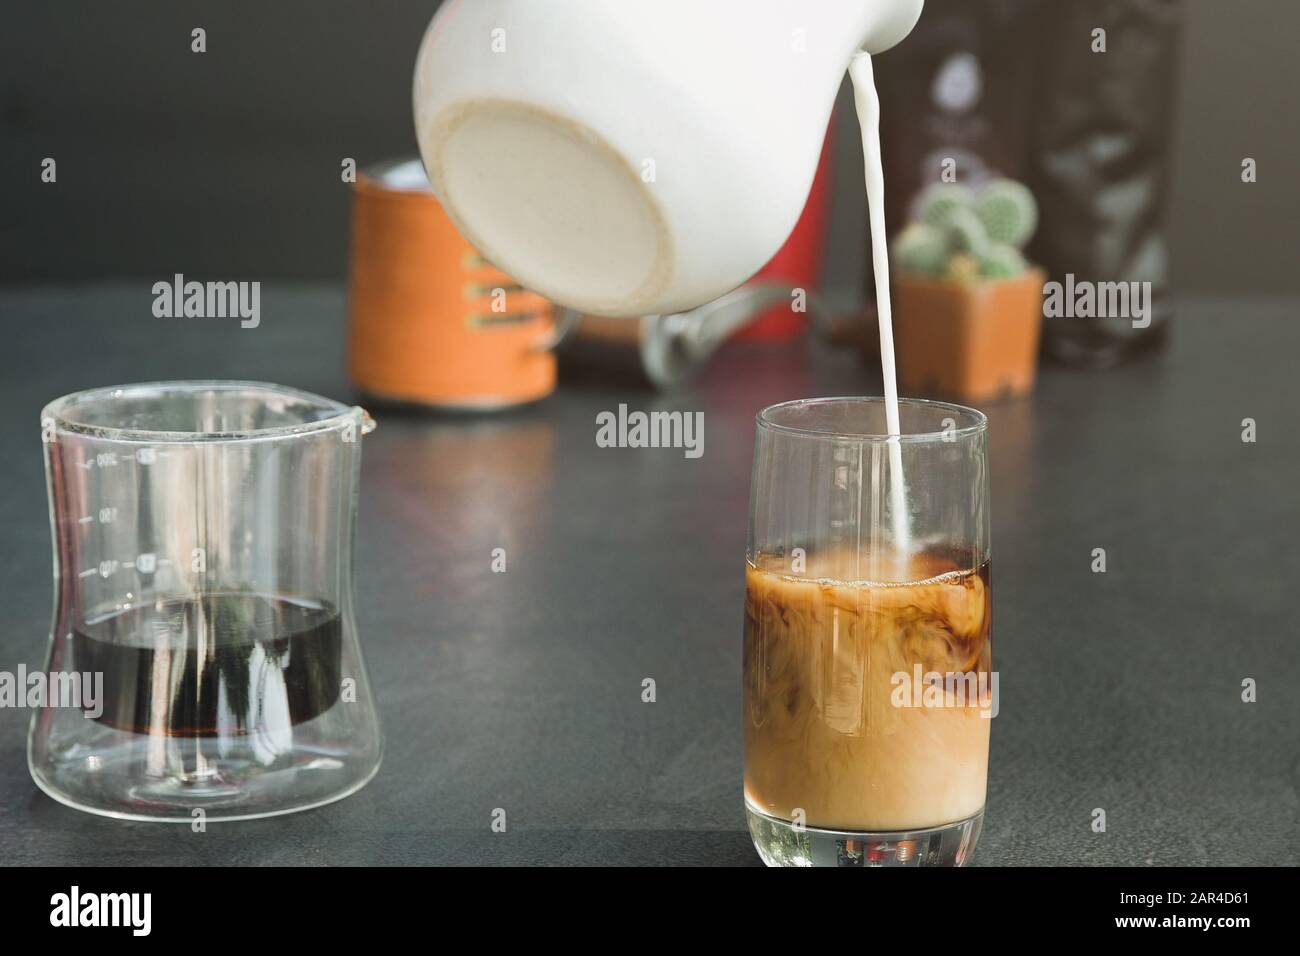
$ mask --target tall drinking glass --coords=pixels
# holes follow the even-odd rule
[[[888,437],[883,398],[826,398],[778,404],[759,412],[748,533],[744,643],[745,807],[755,847],[768,865],[963,865],[976,845],[984,810],[991,717],[996,713],[996,677],[991,670],[989,500],[986,417],[976,410],[940,402],[900,400],[901,436]]]

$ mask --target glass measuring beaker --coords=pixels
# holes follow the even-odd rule
[[[52,797],[73,807],[110,816],[156,820],[238,819],[290,812],[340,799],[363,786],[379,768],[383,739],[353,620],[353,548],[362,437],[375,426],[363,410],[297,390],[262,383],[198,381],[141,384],[77,392],[54,401],[42,413],[54,554],[55,593],[46,701],[34,714],[29,739],[29,766],[36,783]]]

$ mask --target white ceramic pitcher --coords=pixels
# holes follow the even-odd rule
[[[923,0],[446,0],[431,23],[419,52],[414,83],[415,122],[422,156],[442,203],[470,241],[491,261],[529,288],[574,309],[606,316],[680,312],[711,300],[739,285],[764,265],[788,237],[806,201],[835,96],[850,59],[859,50],[877,54],[905,37],[920,16]]]

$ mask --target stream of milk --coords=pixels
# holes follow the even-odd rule
[[[884,182],[879,129],[880,105],[875,87],[871,55],[859,52],[850,63],[849,74],[854,89],[856,109],[862,136],[874,275],[875,280],[887,430],[890,436],[901,436],[901,429],[894,352],[884,205]],[[890,506],[894,544],[898,558],[905,561],[911,550],[910,533],[900,442],[892,439],[887,443],[890,480]]]

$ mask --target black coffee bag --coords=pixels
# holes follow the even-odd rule
[[[915,31],[899,49],[881,58],[878,70],[891,233],[908,219],[916,194],[955,163],[957,180],[976,187],[996,174],[1024,181],[1040,205],[1040,225],[1028,252],[1062,288],[1101,283],[1139,283],[1145,315],[1123,314],[1047,315],[1043,346],[1049,354],[1077,364],[1110,364],[1164,341],[1170,309],[1164,221],[1170,169],[1183,0],[929,0]]]

